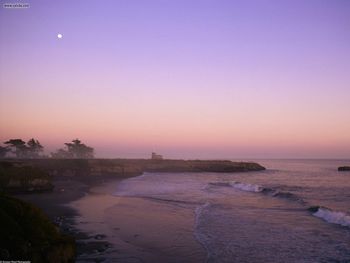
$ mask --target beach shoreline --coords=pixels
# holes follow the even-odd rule
[[[172,211],[166,219],[163,215],[169,213],[162,209],[154,210],[150,213],[147,208],[156,202],[142,198],[126,197],[120,197],[113,195],[119,183],[128,178],[121,178],[106,176],[99,176],[98,178],[84,177],[65,178],[59,177],[53,177],[54,191],[43,193],[19,194],[14,196],[35,205],[42,209],[47,216],[58,226],[62,232],[75,238],[77,247],[76,262],[177,262],[181,259],[187,262],[205,262],[206,252],[193,234],[195,215],[194,207]],[[177,243],[173,238],[181,233],[184,244]],[[186,229],[185,233],[181,229]]]
[[[187,172],[191,173],[216,172],[220,173],[229,172],[243,172],[264,170],[265,168],[257,163],[210,160],[203,161],[199,160],[149,160],[145,159],[85,160],[32,159],[19,161],[7,160],[16,169],[23,167],[34,167],[42,170],[50,176],[50,185],[54,186],[52,191],[24,191],[13,196],[39,207],[64,234],[74,237],[77,247],[76,262],[88,261],[99,262],[106,260],[111,260],[119,262],[178,262],[179,258],[187,262],[205,262],[206,254],[205,250],[197,240],[193,232],[195,221],[195,208],[192,204],[184,209],[177,209],[172,205],[164,205],[163,201],[149,199],[141,197],[118,197],[113,194],[121,181],[141,176],[147,173],[158,172],[162,174]],[[96,215],[100,216],[96,222]]]
[[[91,261],[99,262],[103,260],[103,257],[99,254],[101,253],[111,246],[108,242],[102,239],[103,235],[92,235],[88,232],[84,232],[79,229],[79,223],[76,219],[80,216],[79,210],[70,205],[71,203],[80,199],[89,194],[92,189],[108,182],[116,182],[123,179],[117,178],[112,178],[109,176],[99,176],[98,178],[84,177],[65,178],[59,177],[54,177],[52,182],[55,186],[52,192],[35,193],[25,194],[15,194],[13,196],[36,206],[43,210],[53,223],[59,227],[61,232],[73,237],[76,241],[77,249],[77,263],[82,255],[91,256]]]
[[[88,240],[81,240],[83,244],[97,238],[102,242],[106,242],[104,247],[87,253],[80,254],[77,259],[82,262],[94,259],[103,259],[107,262],[205,262],[206,252],[194,236],[195,212],[195,206],[191,205],[185,208],[173,206],[173,204],[166,204],[162,201],[120,194],[120,185],[125,182],[121,180],[109,180],[104,183],[94,186],[89,189],[88,194],[81,198],[71,202],[69,206],[74,208],[80,213],[75,219],[78,224],[78,228],[80,232],[85,233],[90,237]]]

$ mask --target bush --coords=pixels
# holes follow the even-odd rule
[[[9,196],[1,194],[0,197],[0,260],[29,260],[33,262],[74,262],[75,248],[75,241],[71,237],[61,234],[58,229],[46,216],[40,209],[30,204]]]

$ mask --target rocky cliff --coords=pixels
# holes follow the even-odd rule
[[[24,165],[35,167],[45,171],[52,176],[65,176],[69,177],[76,176],[97,176],[106,175],[122,177],[126,177],[140,175],[144,172],[223,172],[223,173],[256,171],[265,170],[265,168],[257,163],[251,162],[238,162],[214,160],[172,160],[128,159],[33,159],[29,160],[21,160]]]
[[[36,192],[51,191],[53,188],[50,177],[48,173],[42,169],[27,164],[22,162],[0,162],[0,191],[8,193],[15,193]]]

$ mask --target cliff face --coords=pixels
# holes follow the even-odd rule
[[[30,166],[39,168],[51,175],[68,176],[66,177],[77,176],[95,176],[106,175],[122,177],[126,177],[140,175],[144,172],[223,172],[227,173],[236,172],[244,172],[266,170],[263,166],[253,162],[240,162],[209,160],[172,160],[128,159],[39,159],[35,160],[22,160],[23,163]]]
[[[191,160],[187,161],[181,160],[163,160],[161,161],[152,161],[145,164],[144,170],[148,172],[210,172],[225,173],[240,172],[257,171],[264,170],[266,169],[257,163],[222,161],[211,160],[213,161]]]
[[[0,191],[9,193],[32,192],[36,192],[49,191],[53,189],[53,185],[51,184],[51,180],[49,174],[41,169],[36,167],[29,166],[22,163],[16,162],[0,162]]]
[[[0,195],[0,259],[3,260],[23,260],[35,262],[74,262],[75,250],[75,242],[72,238],[62,234],[56,228],[43,213],[40,209],[30,204],[14,198],[4,195]]]

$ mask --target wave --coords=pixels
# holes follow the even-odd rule
[[[227,187],[231,187],[231,183],[229,182],[209,182],[208,185],[211,186],[217,186],[221,187],[219,186]]]
[[[307,209],[311,212],[312,212],[313,216],[320,218],[330,223],[336,224],[344,226],[350,227],[350,216],[343,212],[336,211],[332,211],[332,210],[325,207],[314,206]]]
[[[261,192],[265,189],[264,188],[258,185],[245,183],[238,182],[232,181],[234,182],[209,182],[207,186],[204,189],[208,190],[207,189],[214,186],[215,187],[232,187],[243,191],[254,192]]]
[[[173,199],[163,198],[159,197],[147,196],[137,196],[137,198],[141,198],[153,201],[163,202],[170,203],[180,204],[195,205],[200,205],[203,203],[197,202],[189,201]]]
[[[303,199],[294,194],[290,192],[287,192],[277,191],[272,194],[273,198],[274,197],[282,198],[290,200],[299,202],[304,203],[306,203]]]
[[[205,203],[195,209],[195,220],[194,235],[196,239],[202,246],[206,251],[207,253],[207,259],[211,258],[210,257],[210,249],[207,244],[209,243],[210,239],[210,237],[202,231],[201,230],[201,222],[203,211],[208,208],[211,204],[208,202]]]
[[[297,195],[291,192],[287,191],[281,191],[277,189],[270,188],[264,187],[260,185],[246,183],[236,182],[216,182],[214,183],[209,183],[210,185],[219,186],[226,186],[224,187],[230,186],[237,189],[243,191],[259,193],[267,195],[271,197],[277,198],[281,198],[296,202],[298,202],[305,206],[309,204]],[[328,208],[319,206],[311,206],[306,209],[314,216],[320,218],[329,223],[337,224],[343,226],[350,227],[350,215],[343,212],[338,211],[334,211]]]
[[[243,191],[254,192],[262,192],[264,188],[258,185],[246,183],[234,182],[232,182],[231,185],[232,187]]]
[[[203,210],[210,206],[210,204],[211,203],[207,202],[206,203],[199,206],[195,209],[196,218],[196,222],[198,221],[200,216],[201,216]]]
[[[130,198],[138,198],[151,201],[169,203],[169,204],[188,205],[201,205],[204,203],[200,202],[197,202],[189,200],[183,200],[166,198],[154,196],[150,196],[140,195],[137,196],[133,195],[121,195],[113,194],[114,196],[118,196]]]
[[[303,199],[292,193],[287,191],[281,191],[277,189],[270,188],[255,184],[237,182],[233,181],[234,182],[211,182],[207,185],[209,186],[224,187],[232,187],[239,190],[244,191],[251,192],[260,193],[271,196],[272,197],[281,198],[300,202],[304,204],[306,204]]]

